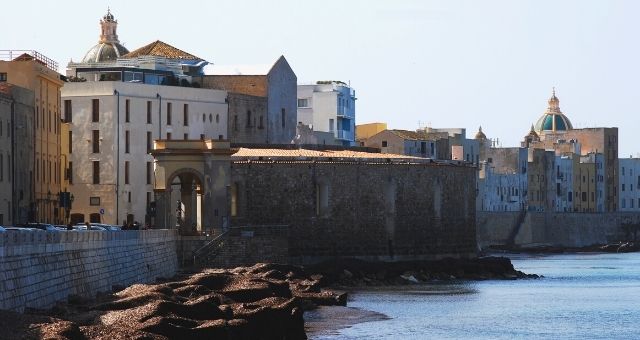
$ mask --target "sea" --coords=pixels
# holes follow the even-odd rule
[[[310,339],[493,339],[640,339],[640,253],[609,254],[591,253],[543,255],[520,255],[500,254],[510,258],[515,268],[524,272],[544,275],[541,279],[496,280],[439,283],[406,287],[392,287],[372,289],[361,289],[350,293],[349,307],[357,310],[377,312],[381,316],[370,321],[357,323],[342,329],[331,329],[309,334]]]

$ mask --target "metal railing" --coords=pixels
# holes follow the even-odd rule
[[[34,60],[44,65],[48,68],[58,73],[58,63],[55,61],[34,50],[0,50],[0,60],[11,61],[23,61]]]
[[[211,255],[216,255],[218,250],[224,245],[224,241],[226,237],[230,230],[231,229],[227,229],[219,235],[195,251],[193,253],[193,264],[196,265],[199,258],[204,258],[204,260],[208,260]]]

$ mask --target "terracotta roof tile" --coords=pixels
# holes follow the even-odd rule
[[[156,41],[132,51],[122,57],[125,58],[132,58],[142,56],[154,56],[165,57],[171,59],[201,60],[202,59],[165,43],[159,40]]]
[[[255,149],[241,148],[231,157],[236,159],[245,158],[255,158],[259,157],[270,158],[320,158],[351,159],[422,159],[422,158],[410,156],[394,154],[373,153],[345,150],[341,151],[327,150],[317,151],[319,150],[297,149]]]

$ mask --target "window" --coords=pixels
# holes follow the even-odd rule
[[[99,130],[93,130],[92,133],[92,152],[94,153],[98,153],[100,152],[99,141],[100,137]]]
[[[219,114],[216,114],[216,120],[215,118],[217,124],[218,122],[219,124]]]
[[[219,140],[223,140],[224,138],[224,136],[223,135],[219,135],[218,138]]]
[[[251,127],[251,114],[252,116],[251,110],[248,110],[247,112],[246,127],[249,128]]]
[[[200,140],[204,140],[205,138],[205,134],[200,134]]]
[[[171,140],[172,138],[172,133],[168,132],[167,131],[166,138],[167,140]]]
[[[624,199],[622,199],[621,206],[622,208],[626,208],[626,200]]]
[[[73,136],[72,131],[69,131],[68,134],[68,153],[71,154],[73,149]]]
[[[237,124],[238,126],[238,116],[236,115],[234,115],[233,128],[234,131],[237,131],[238,129]]]
[[[188,104],[184,104],[183,107],[183,124],[184,126],[188,126],[189,125],[188,110]]]
[[[99,99],[92,99],[92,122],[99,122]],[[44,118],[43,121],[44,123]]]
[[[284,129],[285,126],[285,113],[286,113],[284,108],[282,108],[281,111],[281,124]]]
[[[131,131],[127,130],[125,132],[125,153],[130,153],[130,132]]]
[[[383,146],[381,147],[387,147],[388,145],[387,141],[382,141],[381,145]]]
[[[100,162],[98,161],[93,161],[93,184],[100,184]]]
[[[125,123],[129,123],[130,121],[130,101],[131,100],[127,99],[125,101]]]
[[[132,194],[131,196],[131,191],[129,191],[128,194],[128,203],[131,203],[131,198]]]
[[[68,164],[67,174],[67,178],[70,184],[73,184],[73,162],[69,161]]]
[[[263,121],[263,117],[262,114],[259,118],[259,124],[258,128],[261,129],[265,128],[264,127]]]
[[[147,133],[147,153],[150,153],[152,148],[152,134],[149,130]]]
[[[334,132],[334,119],[329,119],[329,132]]]
[[[297,100],[298,104],[297,106],[300,107],[309,107],[308,104],[308,99],[306,98],[302,99],[299,99]]]
[[[100,206],[100,197],[90,197],[90,206]]]
[[[581,199],[582,197],[582,202],[586,202],[587,200],[587,194],[586,192],[582,192],[582,196]]]
[[[4,158],[2,154],[0,154],[0,181],[3,181],[4,179]]]
[[[235,217],[239,215],[239,196],[239,183],[233,183],[231,187],[231,217]]]
[[[124,178],[125,184],[130,184],[129,172],[130,164],[129,166],[130,162],[129,161],[125,161],[124,164],[124,172],[125,170]]]
[[[66,122],[68,123],[72,122],[72,101],[70,100],[65,100],[64,103],[64,122]]]
[[[171,118],[172,112],[172,103],[168,102],[167,105],[166,123],[167,125],[171,125],[172,123],[172,116]]]
[[[152,173],[152,162],[146,162],[146,184],[153,184],[151,183]]]
[[[187,140],[189,139],[189,137],[188,133],[184,133],[183,137],[185,137],[182,139]]]
[[[7,73],[0,73],[0,82],[6,82],[7,80]]]
[[[147,124],[152,124],[152,103],[151,101],[147,101]]]
[[[206,115],[204,112],[202,115],[202,122],[204,123],[206,120]]]
[[[623,182],[622,187],[623,188],[621,188],[624,193],[625,189],[625,185]]]
[[[572,202],[572,192],[568,192],[568,201],[571,202]]]

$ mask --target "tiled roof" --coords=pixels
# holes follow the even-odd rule
[[[161,41],[158,40],[145,46],[139,48],[123,56],[123,58],[132,58],[142,56],[154,56],[165,57],[171,59],[204,60],[200,58],[179,49],[172,46]]]
[[[231,156],[233,159],[252,158],[256,158],[260,157],[267,158],[322,158],[345,159],[422,159],[418,157],[394,154],[374,153],[345,150],[340,151],[328,150],[324,150],[320,151],[316,150],[300,149],[257,149],[239,148],[238,152]]]
[[[432,140],[432,138],[430,138],[423,133],[419,133],[414,131],[404,130],[388,130],[393,133],[399,137],[406,140]]]

